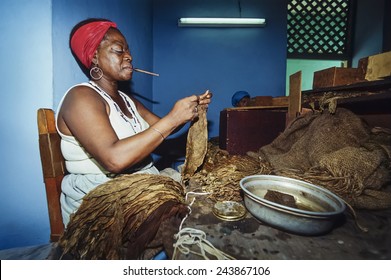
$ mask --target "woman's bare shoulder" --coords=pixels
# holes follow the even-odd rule
[[[71,103],[77,102],[78,104],[83,103],[98,102],[102,102],[103,100],[99,94],[91,87],[87,85],[80,84],[70,89],[65,98],[64,101],[66,103],[70,102]]]
[[[87,85],[77,85],[70,90],[67,94],[64,99],[61,107],[62,107],[60,111],[64,114],[71,114],[83,115],[87,113],[99,114],[101,112],[106,114],[108,109],[107,108],[107,104],[103,98],[92,88]]]
[[[88,96],[92,95],[93,96],[97,96],[96,91],[96,90],[86,84],[80,84],[71,88],[67,94],[67,96],[78,97],[83,97],[84,95]]]

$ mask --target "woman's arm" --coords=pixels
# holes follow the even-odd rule
[[[109,111],[108,104],[98,95],[91,89],[87,87],[81,86],[73,89],[68,93],[62,105],[58,118],[58,125],[60,130],[65,134],[74,136],[92,157],[96,159],[108,172],[119,173],[124,170],[139,162],[150,154],[161,144],[163,140],[177,128],[197,116],[193,109],[199,104],[206,104],[210,103],[210,98],[205,97],[205,94],[198,97],[195,95],[178,100],[172,109],[166,116],[161,119],[148,110],[139,102],[137,102],[140,109],[140,113],[151,126],[150,128],[136,135],[120,140],[119,140],[110,123],[108,115]]]
[[[151,126],[161,119],[161,118],[153,113],[148,109],[139,101],[135,98],[133,97],[129,97],[132,99],[136,106],[138,112],[143,119]]]

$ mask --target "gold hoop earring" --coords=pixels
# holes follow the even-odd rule
[[[90,75],[92,79],[96,81],[101,79],[103,77],[103,73],[102,69],[97,66],[95,66],[90,69]]]

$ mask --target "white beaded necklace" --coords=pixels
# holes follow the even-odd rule
[[[97,90],[112,101],[117,111],[122,118],[128,123],[129,123],[134,133],[138,133],[142,131],[142,125],[140,121],[138,119],[130,103],[129,102],[123,94],[119,91],[119,94],[124,101],[127,108],[132,115],[134,117],[130,118],[125,114],[124,114],[118,104],[112,99],[110,95],[105,92],[102,88],[92,81],[88,82]]]

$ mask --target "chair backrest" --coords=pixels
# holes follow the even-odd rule
[[[60,145],[60,137],[56,130],[54,111],[51,109],[40,108],[37,112],[37,117],[39,136],[39,144],[43,175],[46,192],[50,225],[50,241],[54,242],[58,241],[64,230],[64,226],[62,218],[60,202],[61,187],[61,183],[65,173],[65,161],[62,155]]]

